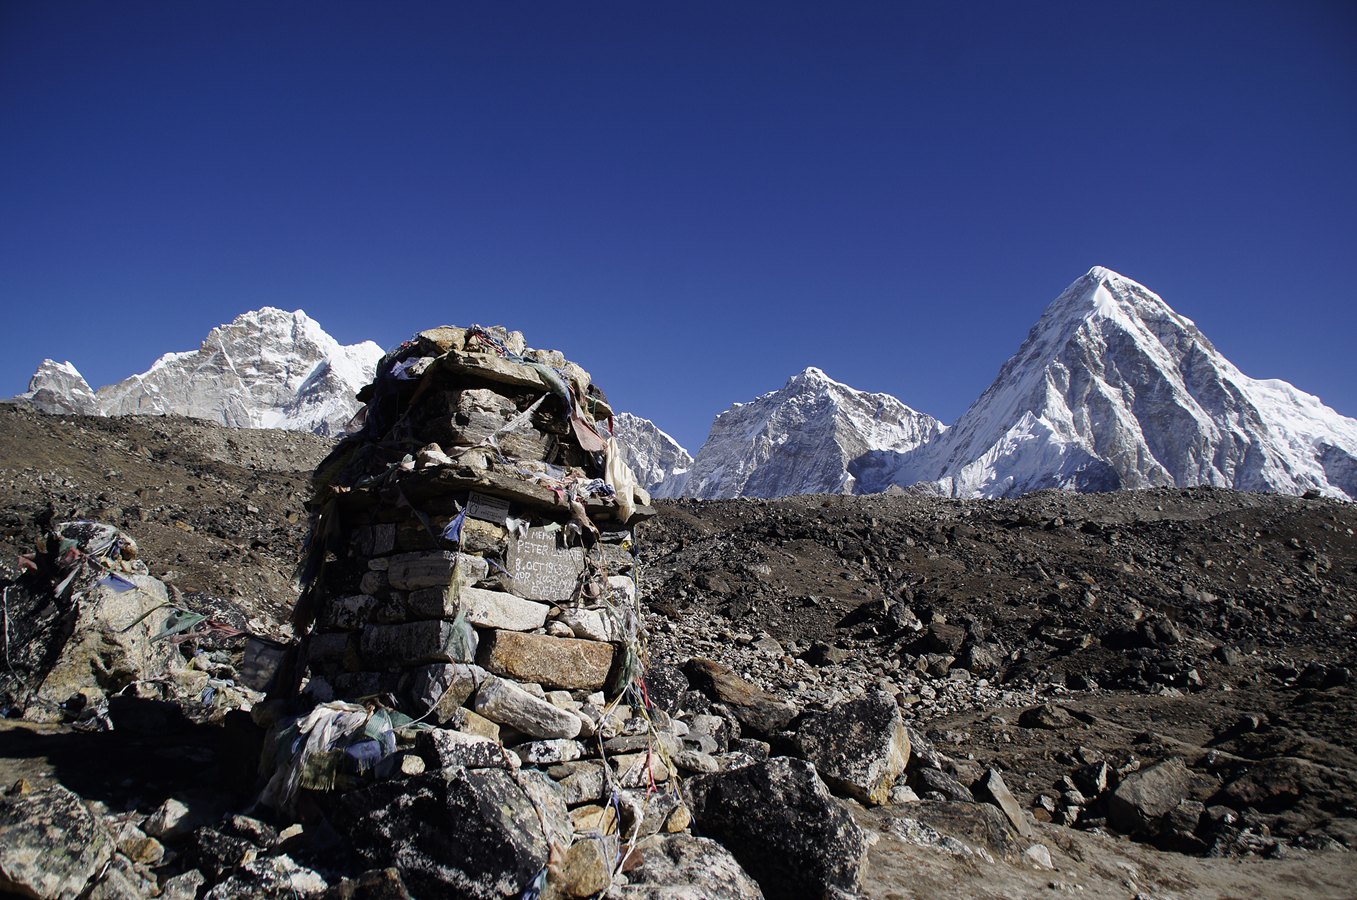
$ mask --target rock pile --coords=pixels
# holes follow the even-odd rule
[[[472,713],[535,739],[574,739],[585,724],[577,713],[586,705],[601,708],[600,691],[614,698],[636,679],[640,641],[632,526],[653,512],[607,430],[612,411],[586,372],[554,351],[528,350],[519,332],[444,327],[423,332],[382,359],[377,380],[362,396],[368,401],[362,430],[339,447],[317,472],[311,565],[300,610],[302,624],[315,617],[305,647],[311,694],[321,699],[390,696],[402,712],[439,726]],[[543,690],[525,697],[522,684],[535,684]]]
[[[290,810],[304,788],[348,787],[333,816],[349,837],[359,860],[375,869],[397,864],[409,889],[421,895],[499,896],[546,884],[549,895],[590,896],[610,887],[643,840],[652,843],[650,857],[701,858],[710,866],[719,845],[660,849],[655,843],[686,830],[692,816],[668,781],[682,763],[716,772],[717,738],[698,732],[684,745],[689,728],[655,703],[641,674],[646,663],[633,526],[653,513],[611,434],[612,409],[587,372],[554,351],[530,350],[519,332],[473,326],[423,331],[381,360],[375,382],[365,391],[361,427],[316,470],[312,544],[296,624],[311,629],[302,641],[310,711],[275,723],[279,752],[264,800]],[[716,867],[739,869],[729,858]]]
[[[81,520],[44,524],[35,550],[20,557],[21,576],[4,582],[4,666],[0,673],[0,715],[44,723],[69,723],[88,730],[109,730],[120,714],[128,724],[140,708],[137,701],[174,702],[195,722],[220,722],[230,710],[246,709],[263,697],[240,671],[247,643],[244,614],[231,603],[201,593],[183,595],[150,574],[131,535],[107,523]]]

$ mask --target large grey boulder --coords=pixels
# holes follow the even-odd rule
[[[695,777],[686,782],[685,791],[697,831],[722,843],[758,883],[767,898],[819,897],[833,890],[856,892],[866,851],[866,838],[841,801],[833,797],[810,763],[796,758],[778,757],[729,772]]]
[[[462,897],[477,900],[521,896],[548,860],[548,846],[541,819],[528,795],[508,772],[500,769],[478,769],[420,776],[412,779],[380,782],[344,797],[340,819],[361,864],[371,868],[395,867],[413,895],[424,897]]]
[[[59,785],[41,791],[0,798],[0,892],[40,898],[76,898],[83,894],[91,881],[97,878],[112,858],[115,848],[114,838],[76,795]]]
[[[910,742],[899,708],[894,699],[885,691],[875,691],[864,698],[843,703],[824,713],[805,717],[796,732],[796,744],[800,753],[814,765],[824,781],[833,788],[868,804],[879,805],[888,802],[892,787],[905,770],[910,754]]]
[[[760,900],[765,895],[726,848],[712,840],[685,834],[656,834],[640,842],[634,852],[641,863],[627,872],[628,884],[613,886],[605,896],[611,900]]]
[[[175,644],[153,638],[165,628],[172,612],[165,583],[148,575],[119,573],[116,578],[103,579],[92,585],[74,605],[74,625],[38,689],[37,702],[26,712],[29,719],[52,721],[60,718],[54,707],[79,693],[92,704],[140,679],[163,677],[183,668],[183,661]]]
[[[1109,797],[1107,807],[1109,822],[1116,829],[1127,834],[1153,833],[1158,831],[1161,819],[1176,808],[1187,795],[1192,776],[1181,758],[1172,757],[1127,776]]]

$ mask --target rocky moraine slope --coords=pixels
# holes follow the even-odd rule
[[[883,796],[856,796],[848,780],[832,781],[837,803],[861,832],[862,844],[832,845],[841,858],[818,876],[833,896],[1030,896],[1069,892],[1095,897],[1346,896],[1357,870],[1357,759],[1349,737],[1357,720],[1357,513],[1350,503],[1209,489],[1161,489],[1105,494],[1039,493],[1011,501],[955,500],[912,495],[658,502],[658,516],[638,528],[639,578],[654,672],[680,673],[690,693],[674,721],[726,724],[711,747],[688,737],[723,760],[785,759],[789,780],[815,755],[817,717],[888,700],[908,728],[908,756]],[[330,443],[296,432],[231,430],[179,418],[41,416],[18,406],[0,408],[0,489],[5,565],[34,548],[40,520],[103,519],[134,537],[149,573],[170,583],[185,606],[210,602],[244,630],[287,639],[291,572],[301,550],[309,474]],[[301,831],[247,815],[254,777],[229,763],[255,738],[240,716],[172,727],[162,713],[94,734],[63,724],[0,723],[0,782],[12,787],[5,810],[60,783],[74,793],[117,847],[114,866],[149,893],[219,896],[270,862],[274,888],[332,896],[378,896],[379,874],[360,875],[311,822]],[[793,896],[786,881],[757,867],[706,797],[706,833],[723,840],[755,880],[730,896]],[[643,890],[644,868],[612,884],[610,896],[684,896]],[[178,830],[154,819],[172,799],[201,816]],[[240,663],[229,651],[213,651],[212,683]],[[152,833],[162,853],[138,842]]]

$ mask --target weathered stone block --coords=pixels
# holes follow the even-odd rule
[[[429,768],[445,770],[459,768],[475,769],[488,768],[518,768],[519,760],[507,753],[497,741],[442,728],[435,728],[418,733],[417,749]]]
[[[423,715],[432,708],[427,721],[439,725],[447,724],[458,708],[462,706],[475,691],[479,685],[492,677],[482,668],[473,664],[453,663],[437,663],[421,667],[407,674],[404,683],[404,693],[408,696],[417,715]]]
[[[607,889],[611,881],[611,861],[600,841],[584,840],[576,843],[569,848],[559,870],[557,887],[566,897],[581,898],[595,896]]]
[[[434,401],[426,411],[428,426],[424,432],[449,448],[475,446],[495,437],[501,451],[511,458],[541,461],[547,459],[556,444],[553,438],[534,427],[532,421],[526,421],[511,430],[501,432],[520,412],[512,399],[489,389],[467,389]]]
[[[367,624],[378,602],[376,597],[364,593],[328,598],[321,604],[321,611],[317,621],[317,626],[322,628],[349,631],[360,629]]]
[[[363,594],[374,595],[382,595],[387,592],[389,585],[386,570],[369,570],[362,575],[359,584],[359,589]]]
[[[318,632],[311,635],[307,643],[307,662],[314,667],[330,667],[351,668],[357,663],[358,657],[349,633],[345,632]]]
[[[479,688],[473,702],[474,711],[496,723],[510,727],[529,737],[538,739],[573,738],[579,734],[581,724],[578,717],[530,694],[519,686],[503,679],[493,679]]]
[[[445,724],[449,728],[468,734],[487,738],[497,742],[501,741],[500,725],[464,706],[454,711]]]
[[[542,628],[551,609],[548,605],[524,599],[502,591],[493,591],[464,585],[456,593],[456,598],[449,598],[446,591],[435,589],[415,591],[409,595],[406,605],[410,618],[454,618],[459,610],[464,612],[468,621],[478,627],[515,631],[526,631]]]
[[[592,641],[527,634],[509,631],[492,631],[482,640],[477,662],[493,673],[539,684],[546,688],[583,689],[595,690],[605,686],[615,651],[611,645]]]
[[[391,553],[394,548],[396,530],[394,524],[385,523],[357,527],[353,530],[352,545],[355,551],[362,557],[379,557]]]
[[[623,787],[644,788],[652,783],[661,783],[668,780],[671,773],[658,752],[641,752],[626,754],[615,754],[609,758],[614,767],[620,783]]]
[[[570,806],[575,806],[583,803],[597,801],[603,798],[607,782],[602,764],[590,761],[577,761],[557,764],[548,769],[549,776],[556,780],[565,802]]]
[[[583,834],[611,834],[616,832],[618,823],[616,811],[612,806],[603,806],[596,804],[587,804],[570,810],[570,818],[575,832]]]
[[[876,691],[862,699],[839,704],[827,712],[806,717],[796,732],[796,742],[803,756],[814,764],[827,784],[865,803],[880,805],[887,802],[896,779],[905,771],[910,752],[910,743],[899,708],[893,697],[882,691]]]
[[[416,591],[427,588],[448,586],[452,583],[455,566],[461,584],[470,585],[485,578],[488,571],[488,565],[484,558],[454,551],[440,551],[428,553],[420,552],[400,554],[390,558],[386,576],[391,587],[400,590]]]
[[[625,637],[625,631],[612,613],[607,609],[566,608],[560,611],[557,620],[568,627],[576,638],[601,642],[622,641]]]
[[[460,662],[454,652],[455,631],[452,622],[440,619],[419,621],[392,625],[369,625],[362,632],[361,653],[364,660],[372,666],[385,668],[407,668],[418,664],[441,662]]]
[[[693,777],[686,782],[685,799],[691,809],[697,829],[725,845],[769,897],[820,897],[834,890],[856,893],[867,848],[865,836],[841,802],[832,797],[810,763],[794,758],[780,757],[726,773]]]
[[[526,765],[542,766],[578,760],[584,755],[585,748],[579,741],[563,739],[552,739],[527,742],[513,747],[512,752]]]
[[[361,671],[340,673],[332,677],[335,695],[342,698],[357,698],[395,692],[398,688],[401,678],[397,673]]]

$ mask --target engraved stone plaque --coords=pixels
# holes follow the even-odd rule
[[[487,495],[471,491],[466,512],[470,517],[497,524],[503,525],[509,512],[510,504],[507,499]]]
[[[571,598],[584,567],[584,554],[581,548],[567,548],[558,544],[558,535],[541,528],[529,528],[525,537],[517,537],[510,540],[507,555],[507,567],[513,578],[509,583],[513,593],[527,599],[552,602],[565,602]]]

